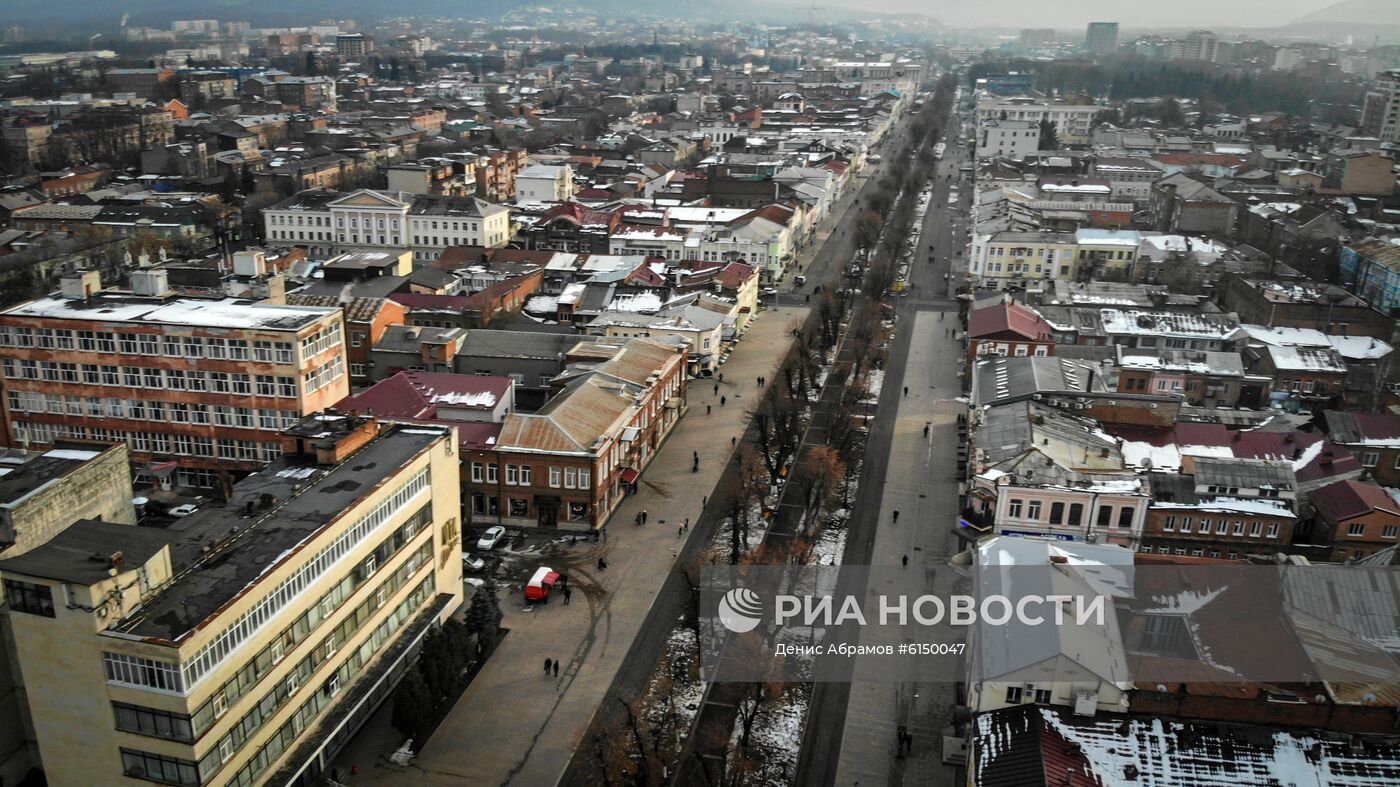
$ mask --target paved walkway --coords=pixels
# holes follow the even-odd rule
[[[793,324],[806,316],[806,308],[788,307],[762,312],[722,369],[725,380],[716,396],[713,381],[691,381],[688,412],[641,478],[639,493],[628,498],[612,516],[608,541],[577,546],[566,561],[550,558],[552,567],[565,569],[572,579],[573,603],[565,607],[560,599],[532,610],[524,609],[516,588],[502,588],[503,625],[511,631],[409,768],[367,764],[381,752],[350,751],[338,761],[345,773],[347,756],[360,763],[360,773],[349,782],[400,785],[444,784],[517,785],[554,785],[561,778],[671,569],[675,551],[681,547],[676,525],[686,517],[698,520],[704,498],[712,492],[732,452],[728,438],[743,435],[756,394],[755,377],[773,377]],[[563,661],[558,679],[541,674],[546,657]],[[649,524],[640,528],[632,524],[638,511],[648,510]],[[700,472],[691,472],[692,452],[700,453]],[[606,555],[609,569],[598,573],[595,560]]]

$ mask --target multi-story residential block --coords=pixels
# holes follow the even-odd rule
[[[1073,280],[1079,276],[1077,264],[1078,248],[1073,234],[1037,232],[1000,232],[995,234],[974,236],[969,257],[969,272],[984,282],[1004,287],[1012,283],[1029,280],[1060,279]]]
[[[1269,376],[1272,380],[1272,388],[1276,396],[1280,395],[1299,400],[1305,408],[1310,409],[1336,405],[1340,402],[1348,371],[1346,364],[1338,352],[1330,347],[1284,346],[1266,345],[1258,355],[1255,365],[1259,373]]]
[[[392,690],[426,633],[453,613],[462,601],[458,458],[451,430],[424,426],[380,428],[374,420],[329,414],[298,424],[279,437],[285,456],[231,488],[228,503],[211,505],[181,520],[179,529],[138,527],[80,518],[40,547],[0,562],[7,602],[5,613],[15,670],[24,677],[25,709],[46,778],[53,784],[310,784]]]
[[[1348,450],[1358,459],[1368,478],[1388,487],[1400,486],[1400,415],[1380,413],[1346,412],[1329,410],[1324,413],[1323,425],[1332,441]]]
[[[1377,137],[1383,141],[1400,142],[1400,71],[1387,71],[1378,75],[1371,90],[1366,93],[1364,100],[1360,131],[1367,136]]]
[[[1056,38],[1054,28],[1028,28],[1020,30],[1020,46],[1023,48],[1035,48],[1045,46],[1054,43]]]
[[[1111,195],[1114,199],[1125,200],[1145,204],[1150,198],[1152,183],[1161,178],[1164,173],[1144,159],[1103,157],[1094,159],[1090,165],[1090,174],[1108,180],[1111,187]]]
[[[1154,182],[1149,198],[1149,206],[1155,229],[1161,232],[1192,233],[1220,236],[1227,236],[1235,230],[1240,207],[1239,203],[1185,174],[1179,172]]]
[[[1208,62],[1212,63],[1216,61],[1219,55],[1219,39],[1213,32],[1206,30],[1196,30],[1180,41],[1173,43],[1169,51],[1169,59]]]
[[[323,409],[348,394],[342,317],[338,309],[258,304],[232,298],[196,299],[173,295],[164,283],[164,270],[134,273],[132,292],[98,291],[95,274],[64,279],[62,293],[0,310],[0,345],[3,349],[5,444],[49,446],[63,438],[127,442],[140,480],[170,486],[215,488],[227,474],[249,473],[280,455],[279,432],[308,413]]]
[[[164,84],[175,81],[178,73],[171,68],[154,67],[150,68],[115,68],[107,70],[102,77],[113,93],[133,93],[144,98],[155,98]]]
[[[1351,480],[1343,480],[1316,490],[1309,496],[1314,512],[1313,532],[1316,537],[1327,540],[1332,545],[1331,560],[1341,562],[1361,558],[1400,543],[1400,505],[1382,488],[1374,484]]]
[[[976,149],[977,158],[1004,158],[1019,161],[1039,150],[1040,140],[1040,131],[1038,123],[1030,121],[998,120],[979,125]]]
[[[344,33],[336,36],[336,54],[343,59],[358,59],[364,57],[374,50],[374,41],[373,36],[361,33]]]
[[[1339,265],[1341,282],[1352,292],[1363,298],[1383,313],[1389,315],[1400,303],[1400,248],[1375,237],[1350,244],[1341,247]]]
[[[406,324],[407,307],[389,298],[369,297],[351,297],[347,302],[337,295],[293,294],[286,296],[287,305],[307,306],[342,309],[346,328],[346,362],[352,389],[371,384],[369,372],[370,351],[390,326]]]
[[[183,73],[180,78],[180,98],[187,106],[202,106],[211,100],[234,99],[237,94],[237,82],[226,73],[221,71],[192,71]]]
[[[1114,53],[1117,49],[1118,44],[1119,26],[1118,22],[1091,22],[1087,25],[1084,49],[1088,52],[1095,55],[1105,55]]]
[[[982,136],[982,130],[990,124],[1005,120],[1029,122],[1039,124],[1042,120],[1049,121],[1055,128],[1057,140],[1063,144],[1081,145],[1088,144],[1091,139],[1094,119],[1103,108],[1092,104],[1075,104],[1045,101],[1032,98],[1001,98],[990,96],[979,99],[975,110],[978,138]]]
[[[1212,352],[1193,350],[1161,349],[1155,350],[1137,349],[1129,353],[1124,351],[1118,360],[1119,372],[1117,390],[1129,393],[1177,394],[1193,405],[1232,408],[1238,404],[1245,371],[1240,355],[1234,352]]]
[[[571,200],[574,194],[573,171],[571,166],[567,164],[556,165],[534,164],[518,172],[515,177],[516,201],[520,203],[549,202],[565,202]]]
[[[601,528],[652,459],[687,408],[686,349],[646,338],[621,342],[580,343],[569,352],[566,369],[552,382],[557,392],[538,412],[513,414],[507,415],[494,448],[463,453],[466,499],[472,523],[586,531]]]
[[[511,232],[509,210],[474,197],[448,197],[365,190],[347,194],[323,190],[312,190],[299,193],[263,211],[266,241],[273,246],[301,245],[321,254],[335,253],[343,249],[373,247],[411,248],[416,260],[435,260],[449,246],[502,247],[509,241]]]
[[[1217,285],[1217,296],[1222,309],[1238,314],[1242,323],[1278,328],[1296,328],[1311,329],[1339,337],[1369,337],[1387,341],[1394,331],[1394,321],[1376,308],[1343,289],[1334,285],[1303,280],[1284,279],[1276,280],[1252,278],[1239,275],[1226,275]]]
[[[1393,158],[1378,152],[1365,150],[1332,151],[1327,157],[1324,167],[1326,179],[1319,190],[1329,192],[1339,192],[1345,195],[1378,196],[1388,196],[1394,191],[1396,184]]]
[[[132,500],[131,470],[127,445],[119,444],[82,444],[81,448],[60,448],[26,456],[18,466],[7,465],[5,474],[0,477],[0,548],[5,558],[22,554],[42,545],[78,518],[136,525],[137,515]]]
[[[1063,484],[1050,480],[1040,483],[1022,479],[1022,475],[990,471],[973,478],[970,498],[985,506],[982,510],[991,517],[991,532],[997,535],[1042,537],[1068,541],[1112,543],[1135,550],[1142,537],[1151,498],[1145,484],[1135,475],[1085,475]]]
[[[1220,459],[1197,457],[1180,474],[1154,473],[1150,475],[1153,498],[1141,549],[1146,552],[1235,559],[1248,554],[1290,551],[1297,514],[1297,484],[1291,462],[1240,458]]]

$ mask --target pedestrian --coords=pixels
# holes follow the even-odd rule
[[[608,530],[605,526],[602,530],[602,541],[607,542]]]
[[[597,567],[600,572],[606,570],[606,562],[604,558],[600,556],[597,561]]]
[[[694,462],[698,464],[698,451],[693,451],[693,458]]]
[[[557,679],[559,672],[559,661],[555,660],[553,664],[553,674]]]
[[[719,386],[717,382],[713,387],[713,391],[715,395],[718,395],[719,391]]]
[[[571,597],[571,589],[566,586],[563,589],[564,605],[569,605]]]
[[[893,510],[893,522],[897,523],[898,519],[899,519],[900,513],[898,509]]]
[[[648,513],[644,508],[641,513],[641,520],[643,524],[646,524],[648,520]]]
[[[592,534],[593,542],[596,544],[599,540],[599,530],[594,530]]]
[[[723,383],[724,379],[723,374],[722,372],[718,374],[718,379],[719,383]]]
[[[681,538],[685,530],[684,525],[678,525],[677,535],[678,539]]]
[[[923,434],[926,439],[929,436],[930,428],[930,423],[925,423],[923,430]]]
[[[698,466],[699,462],[698,457],[693,460],[692,471],[694,473],[698,473]]]
[[[903,389],[903,396],[907,396],[909,391],[908,386],[904,386]]]
[[[909,555],[905,554],[902,557],[902,565],[906,567],[907,567],[908,563],[908,556]]]
[[[712,411],[712,406],[708,404],[706,406],[706,415],[710,415]]]
[[[721,396],[720,401],[720,403],[721,407],[725,406],[727,400],[725,396]]]
[[[683,531],[688,531],[689,525],[689,517],[685,517],[682,527]]]
[[[550,673],[553,662],[551,658],[546,658],[544,661],[544,671],[547,678]]]
[[[737,436],[731,436],[731,447],[735,447],[737,444]]]
[[[702,509],[706,507],[707,506],[708,498],[707,496],[702,496]]]

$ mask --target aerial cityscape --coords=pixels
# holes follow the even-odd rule
[[[449,2],[134,0],[123,5],[53,0],[0,15],[0,785],[550,786],[1378,787],[1400,785],[1400,309],[1400,6],[1393,0],[1113,3],[1106,0],[835,3]]]

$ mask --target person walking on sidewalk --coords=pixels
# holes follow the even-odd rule
[[[571,596],[571,589],[567,585],[562,590],[564,599],[563,604],[568,605],[570,604]]]
[[[717,382],[713,387],[713,391],[715,395],[718,395],[719,391],[719,386]]]
[[[897,524],[898,518],[899,520],[900,513],[898,509],[893,510],[893,522]]]
[[[648,520],[648,513],[644,508],[640,514],[642,524],[646,524]]]
[[[547,678],[550,674],[553,661],[551,658],[546,658],[544,661],[544,671]]]
[[[553,664],[553,675],[557,678],[559,674],[559,660],[555,660]]]

